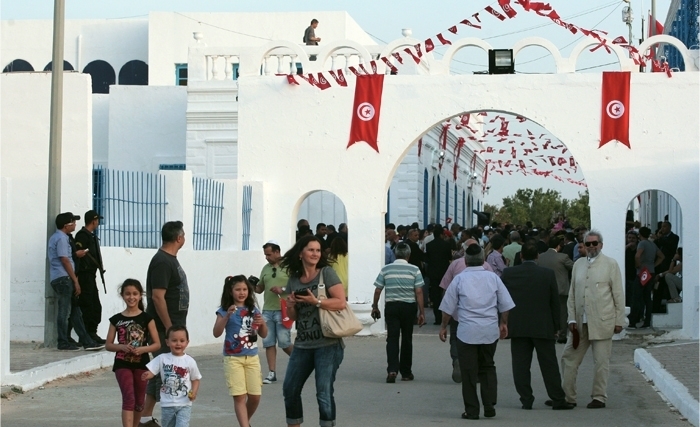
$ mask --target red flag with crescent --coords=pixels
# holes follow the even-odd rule
[[[349,142],[347,148],[356,143],[363,141],[367,143],[378,152],[378,132],[383,86],[384,74],[372,74],[357,76]]]
[[[616,140],[630,148],[629,135],[630,105],[630,72],[603,72],[601,116],[601,136],[599,148],[612,140]]]

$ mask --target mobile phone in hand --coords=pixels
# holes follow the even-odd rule
[[[301,289],[303,290],[298,290],[293,293],[295,297],[307,296],[309,292],[308,289]]]

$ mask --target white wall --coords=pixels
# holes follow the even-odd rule
[[[266,262],[262,249],[249,251],[205,251],[181,250],[178,255],[178,259],[187,276],[190,293],[190,306],[187,319],[191,345],[197,345],[223,342],[221,338],[214,338],[211,332],[214,324],[216,310],[219,305],[225,277],[240,274],[257,276]],[[99,326],[98,334],[105,338],[109,325],[109,317],[123,310],[125,305],[118,293],[118,288],[125,279],[132,278],[139,280],[145,289],[148,266],[156,250],[149,249],[103,248],[102,253],[106,270],[107,295],[100,291],[103,308],[102,321]],[[258,295],[261,307],[263,302],[262,296]],[[191,231],[186,229],[186,234]]]
[[[92,94],[92,137],[93,165],[101,165],[106,167],[108,163],[109,143],[109,94]]]
[[[385,79],[377,155],[366,143],[346,148],[351,116],[347,111],[353,100],[354,77],[347,89],[338,88],[322,91],[308,85],[291,86],[284,79],[255,77],[240,78],[239,179],[266,181],[265,232],[271,235],[284,236],[291,222],[283,217],[294,217],[304,195],[315,190],[332,191],[344,201],[353,233],[349,249],[354,255],[350,270],[351,282],[365,285],[350,288],[350,301],[369,301],[373,292],[371,282],[382,264],[383,215],[386,191],[393,171],[416,138],[441,120],[463,112],[486,110],[500,110],[519,114],[542,125],[567,145],[583,170],[589,187],[592,224],[607,236],[605,252],[624,264],[623,240],[612,237],[624,235],[623,221],[610,221],[624,215],[629,200],[647,188],[657,188],[670,193],[678,200],[687,218],[697,218],[699,203],[698,179],[700,159],[697,128],[699,84],[696,72],[674,74],[672,79],[654,74],[633,73],[631,86],[632,100],[631,150],[622,144],[610,143],[599,149],[600,97],[601,74],[512,75],[487,77],[467,75],[395,76]],[[698,337],[698,239],[687,237],[688,283],[697,284],[687,288],[684,330],[689,336]],[[315,174],[308,173],[305,158],[309,152],[324,152],[324,162],[313,162]],[[683,225],[685,236],[698,236],[698,221]],[[265,152],[266,168],[258,168],[256,162]],[[280,237],[282,245],[288,247],[291,242]]]
[[[110,169],[133,171],[157,172],[160,164],[181,164],[186,162],[186,145],[185,141],[186,129],[187,92],[185,87],[121,86],[112,86],[109,98],[109,143],[108,156]]]
[[[51,73],[16,73],[0,74],[1,99],[0,112],[0,160],[2,164],[2,177],[12,179],[9,214],[12,219],[12,257],[10,265],[12,339],[27,340],[43,340],[45,280],[47,190]],[[91,122],[92,114],[90,76],[67,72],[64,76],[64,94],[62,160],[62,194],[61,211],[70,211],[82,216],[91,206],[92,131]]]
[[[148,63],[148,19],[104,20],[67,20],[65,24],[64,47],[64,58],[78,71],[82,71],[89,62],[99,59],[107,62],[114,68],[117,81],[120,68],[127,62],[136,59]],[[52,40],[53,22],[49,20],[5,20],[0,23],[2,44],[0,52],[0,62],[2,68],[15,59],[23,59],[29,62],[36,71],[41,71],[52,59]]]

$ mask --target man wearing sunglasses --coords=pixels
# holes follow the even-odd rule
[[[288,278],[286,271],[280,268],[281,254],[281,249],[277,241],[269,240],[263,247],[265,257],[268,262],[263,268],[260,275],[260,280],[255,287],[256,293],[263,293],[263,317],[268,327],[268,335],[263,340],[269,371],[268,375],[263,379],[263,384],[270,384],[277,381],[276,374],[276,344],[289,356],[294,348],[291,339],[290,329],[285,327],[282,322],[282,316],[280,300],[286,298],[287,294],[286,289]]]
[[[591,396],[593,400],[586,407],[590,409],[605,408],[607,398],[606,394],[613,335],[621,332],[626,321],[621,271],[617,262],[613,259],[602,254],[603,240],[601,233],[595,230],[590,230],[585,234],[584,241],[587,255],[576,261],[573,268],[568,300],[568,326],[570,331],[562,357],[562,367],[563,385],[567,402],[576,405],[576,379],[578,368],[590,346],[592,350],[594,358],[594,378]]]

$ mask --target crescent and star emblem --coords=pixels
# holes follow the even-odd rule
[[[367,102],[363,102],[358,106],[357,111],[357,115],[360,120],[364,121],[368,121],[372,120],[375,115],[375,109],[373,105]]]
[[[618,100],[613,100],[608,103],[606,108],[606,112],[609,117],[613,119],[618,119],[625,114],[625,107],[623,103]]]

